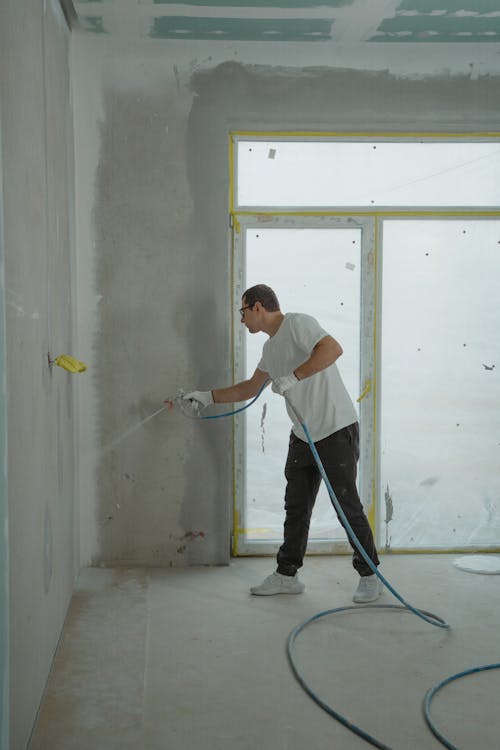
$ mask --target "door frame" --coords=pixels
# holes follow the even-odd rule
[[[232,240],[232,346],[233,382],[238,382],[246,377],[245,347],[245,331],[236,318],[236,311],[246,286],[245,280],[246,258],[246,230],[258,228],[291,229],[317,228],[328,229],[360,228],[361,232],[360,357],[359,390],[360,428],[359,491],[372,529],[376,535],[376,490],[378,479],[376,436],[376,406],[377,338],[376,334],[378,287],[378,222],[376,217],[355,215],[346,213],[316,212],[312,215],[268,212],[242,215],[233,225]],[[245,415],[241,413],[233,417],[233,494],[234,500],[232,546],[232,556],[271,555],[276,553],[280,542],[271,540],[261,541],[247,539],[244,523],[246,498],[245,445]],[[348,542],[314,540],[309,542],[308,554],[350,554],[351,548]]]

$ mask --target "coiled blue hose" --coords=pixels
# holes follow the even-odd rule
[[[287,639],[287,655],[290,666],[294,675],[301,686],[307,693],[321,708],[355,734],[370,744],[382,750],[391,750],[391,748],[377,739],[336,711],[322,700],[309,686],[299,671],[293,655],[293,647],[300,632],[313,622],[328,615],[350,610],[370,609],[400,609],[407,610],[429,623],[435,626],[446,629],[450,627],[443,619],[432,613],[417,609],[410,604],[398,593],[381,573],[369,557],[356,536],[335,494],[321,461],[319,454],[303,419],[285,394],[285,399],[304,431],[310,448],[322,478],[326,485],[332,503],[346,531],[361,555],[372,571],[397,599],[401,602],[403,606],[393,605],[371,605],[342,607],[324,611],[313,616],[294,629]]]
[[[472,668],[456,674],[445,679],[429,690],[426,694],[424,698],[423,708],[426,721],[429,727],[435,736],[444,746],[450,750],[458,750],[437,728],[430,714],[430,709],[431,703],[434,697],[439,690],[452,682],[469,675],[482,672],[496,669],[500,669],[500,662]]]
[[[346,517],[335,494],[324,468],[317,450],[305,423],[285,393],[284,398],[303,429],[312,453],[333,505],[347,533],[366,563],[387,589],[400,601],[402,605],[359,605],[340,607],[319,612],[295,627],[288,637],[286,651],[290,667],[298,683],[317,705],[332,717],[352,732],[373,746],[383,750],[392,750],[389,746],[380,741],[349,720],[320,698],[309,685],[298,668],[293,655],[293,648],[298,635],[310,624],[327,616],[350,610],[387,609],[408,611],[434,626],[445,629],[451,628],[447,622],[435,614],[414,607],[401,596],[378,570],[360,543]],[[431,702],[438,691],[450,683],[471,674],[500,668],[500,662],[470,669],[447,678],[429,690],[424,697],[423,711],[426,722],[436,738],[449,750],[460,750],[437,729],[430,713]],[[259,397],[270,380],[266,380],[255,397],[245,406],[232,411],[214,415],[199,415],[199,419],[213,419],[232,416],[250,407]]]

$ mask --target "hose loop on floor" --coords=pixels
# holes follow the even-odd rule
[[[430,709],[432,701],[437,692],[452,682],[469,675],[491,670],[500,669],[500,662],[476,667],[461,672],[446,678],[428,691],[424,697],[423,706],[424,717],[430,729],[436,738],[449,750],[458,750],[458,748],[447,739],[436,726],[431,716]]]
[[[392,750],[389,746],[380,741],[342,715],[319,697],[309,685],[301,673],[295,661],[293,650],[298,636],[310,624],[330,615],[353,610],[358,612],[368,609],[384,609],[408,611],[431,625],[444,629],[449,629],[450,625],[438,615],[425,610],[416,608],[404,599],[380,572],[369,557],[356,536],[335,494],[324,468],[317,450],[305,423],[285,393],[284,398],[303,429],[319,471],[326,486],[333,505],[348,535],[365,561],[384,586],[385,586],[402,605],[361,604],[340,607],[319,612],[296,626],[288,636],[286,646],[287,657],[292,672],[298,683],[314,702],[328,714],[342,725],[368,743],[380,750]],[[438,741],[450,750],[459,750],[437,728],[430,714],[431,703],[437,692],[450,683],[467,675],[500,668],[500,662],[470,669],[447,678],[427,692],[423,702],[423,713],[428,726]],[[200,419],[214,419],[232,416],[249,408],[259,397],[270,381],[266,380],[255,397],[247,404],[241,408],[220,414],[194,417]]]
[[[408,609],[414,614],[434,626],[447,629],[450,626],[443,619],[433,614],[424,612],[414,607],[403,598],[380,572],[368,555],[356,536],[337,498],[321,461],[319,454],[306,425],[304,421],[285,394],[285,399],[292,411],[295,415],[305,433],[310,448],[321,476],[327,488],[330,498],[335,510],[341,521],[343,526],[359,553],[375,575],[377,576],[382,583],[401,603],[404,607]]]

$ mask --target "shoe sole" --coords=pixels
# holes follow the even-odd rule
[[[295,591],[278,590],[266,591],[259,591],[250,589],[250,594],[258,596],[269,596],[286,594],[289,595],[294,595],[301,594],[305,589],[302,589]]]

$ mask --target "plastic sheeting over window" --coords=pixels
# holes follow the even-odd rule
[[[420,140],[416,142],[365,140],[348,141],[344,138],[333,141],[325,140],[237,140],[237,157],[238,179],[236,203],[239,207],[371,207],[389,206],[432,207],[487,207],[500,205],[500,141],[480,142],[463,141],[439,142]]]
[[[500,538],[500,349],[500,220],[385,220],[383,230],[381,342],[381,477],[379,523],[381,541],[390,549],[455,548],[495,548]]]

